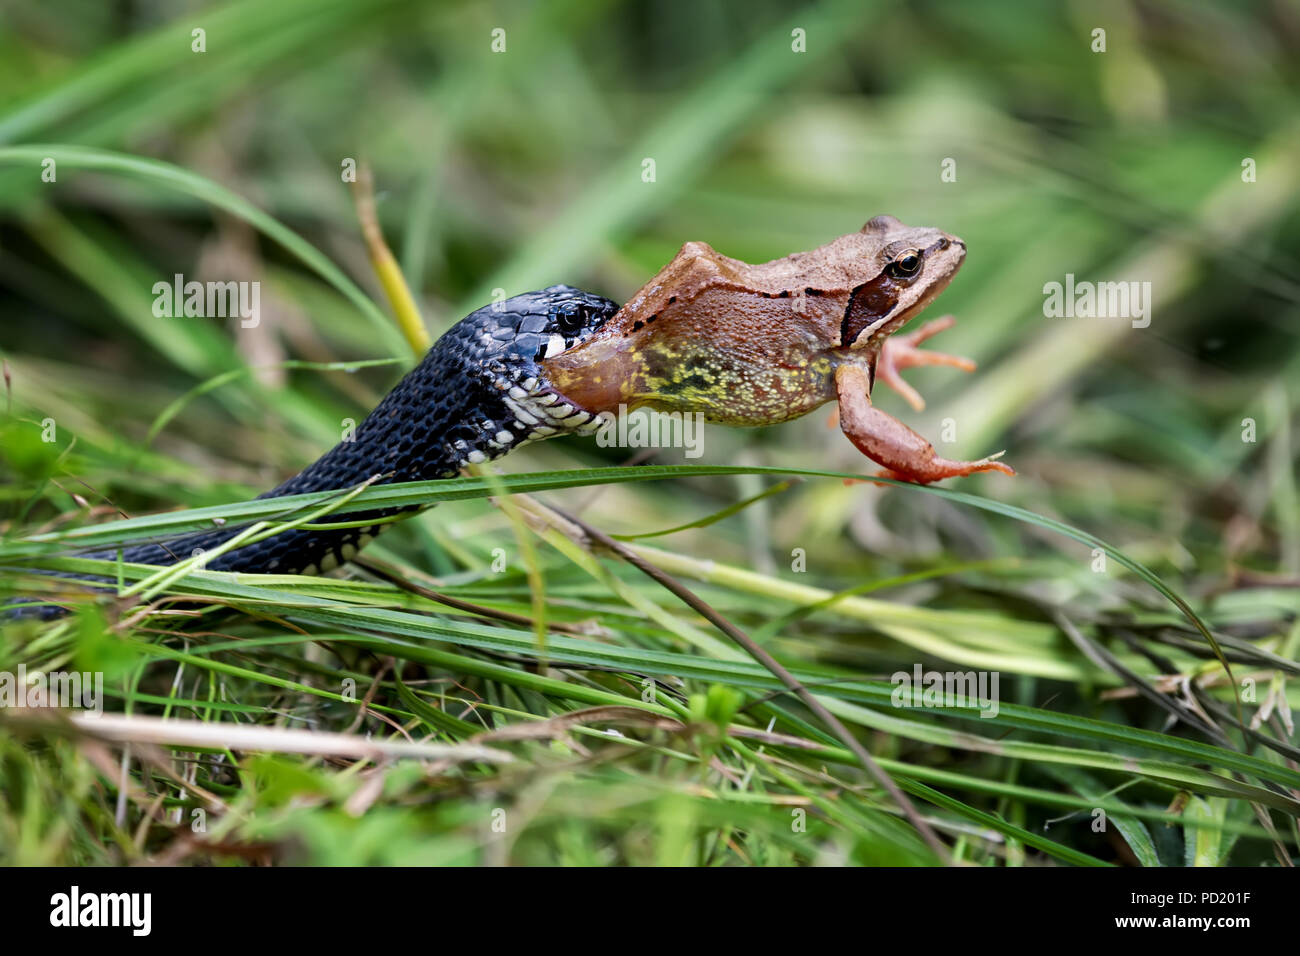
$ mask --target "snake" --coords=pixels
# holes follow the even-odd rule
[[[588,341],[619,309],[611,300],[562,283],[498,301],[465,315],[438,339],[419,362],[342,441],[297,474],[258,497],[262,499],[356,487],[365,482],[379,484],[452,478],[469,466],[487,463],[529,443],[564,434],[590,435],[602,425],[602,418],[569,400],[551,384],[540,363]],[[322,529],[295,528],[213,555],[202,567],[213,571],[312,575],[327,572],[347,562],[408,506],[366,511],[351,517],[348,528]],[[149,565],[168,565],[200,553],[213,551],[243,530],[234,525],[110,551],[83,552],[76,556]],[[5,613],[10,619],[33,618],[51,620],[67,614],[67,607],[26,598]],[[57,576],[92,584],[108,579],[58,572]]]

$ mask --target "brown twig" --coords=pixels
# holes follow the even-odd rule
[[[892,778],[882,769],[846,727],[781,664],[747,635],[678,581],[625,546],[578,518],[558,508],[551,508],[558,514],[578,528],[591,540],[632,565],[672,593],[730,638],[766,668],[803,701],[845,744],[882,788],[888,793],[936,856],[945,864],[952,863],[947,849]]]

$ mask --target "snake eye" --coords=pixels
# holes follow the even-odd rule
[[[908,249],[898,255],[885,268],[886,274],[895,279],[905,279],[914,278],[921,270],[923,261],[919,251],[915,249]]]
[[[581,307],[575,303],[566,303],[558,307],[554,316],[561,332],[567,335],[573,335],[581,331],[584,326],[584,313]]]

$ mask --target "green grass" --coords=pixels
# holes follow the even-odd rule
[[[1232,5],[1147,4],[1098,12],[1110,51],[1088,51],[1091,20],[991,1],[942,7],[829,2],[793,16],[774,4],[688,5],[647,25],[636,7],[614,4],[424,5],[403,0],[266,4],[244,0],[168,22],[120,21],[89,2],[54,29],[42,3],[12,3],[0,34],[0,346],[8,374],[0,437],[0,585],[21,594],[58,585],[33,569],[97,571],[117,578],[116,598],[67,594],[79,611],[63,621],[0,626],[0,672],[102,671],[108,711],[176,721],[169,743],[134,742],[0,708],[0,863],[94,865],[133,863],[816,865],[1278,865],[1298,858],[1300,777],[1289,709],[1300,706],[1300,507],[1296,463],[1300,223],[1295,52],[1284,35]],[[961,320],[934,345],[980,361],[974,377],[932,368],[908,373],[931,401],[920,416],[889,395],[880,402],[933,440],[955,428],[949,458],[1006,450],[1020,477],[983,477],[927,488],[843,483],[868,464],[818,415],[764,431],[709,427],[699,463],[668,449],[633,468],[624,451],[566,438],[520,450],[494,474],[261,502],[252,497],[323,452],[391,386],[411,355],[377,294],[339,167],[348,156],[375,166],[382,225],[436,333],[493,295],[565,281],[623,300],[691,238],[752,262],[815,246],[883,211],[962,235],[971,255],[939,306]],[[377,502],[433,506],[366,549],[369,566],[326,578],[163,569],[67,556],[228,521],[272,533],[286,522],[336,522]],[[706,616],[558,519],[549,506],[576,513],[688,588],[782,663],[868,751],[944,845],[940,854],[834,730]],[[263,281],[264,327],[152,316],[150,286],[174,274],[225,276]],[[1042,286],[1065,275],[1152,282],[1153,325],[1043,317]],[[915,667],[998,674],[999,710],[896,705],[890,676]],[[338,754],[282,730],[447,746],[436,755]],[[193,26],[208,29],[208,53],[190,52]],[[508,53],[489,52],[492,28],[507,29]],[[957,159],[957,182],[939,181],[942,158]],[[807,31],[809,53],[790,52],[794,28]],[[189,721],[229,733],[216,745]]]

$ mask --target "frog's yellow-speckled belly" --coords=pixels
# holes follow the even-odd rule
[[[778,357],[768,355],[758,362],[752,354],[714,348],[698,348],[688,341],[674,347],[660,345],[641,354],[644,364],[629,405],[647,405],[667,411],[699,412],[709,421],[729,425],[761,425],[787,421],[804,415],[835,398],[834,362],[826,352]]]

